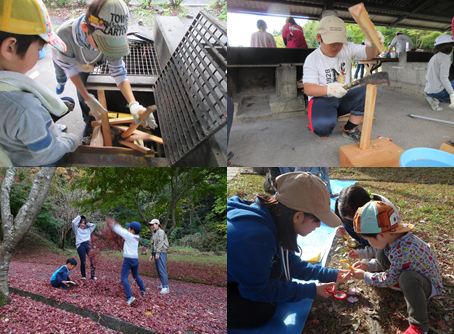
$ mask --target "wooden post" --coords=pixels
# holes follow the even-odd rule
[[[108,115],[108,113],[101,111],[99,111],[101,115],[102,127],[102,133],[104,141],[104,145],[107,146],[112,146],[112,141],[109,122]],[[107,105],[104,90],[97,90],[98,100],[105,109],[107,110]]]
[[[377,90],[377,85],[367,85],[366,90],[365,102],[364,115],[362,130],[360,144],[360,148],[365,151],[369,146],[372,126],[375,106]]]

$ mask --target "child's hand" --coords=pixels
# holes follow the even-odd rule
[[[333,290],[335,290],[336,284],[334,283],[316,283],[316,287],[317,295],[319,295],[325,298],[327,298],[331,296],[332,295],[327,292],[326,293],[326,289]]]
[[[356,269],[365,270],[363,271],[368,270],[369,270],[369,265],[368,263],[364,263],[360,261],[356,262],[355,262],[352,267]]]
[[[153,260],[153,255],[151,255],[149,259],[150,262],[154,261]]]
[[[352,272],[349,270],[345,270],[339,269],[338,272],[337,278],[336,282],[338,283],[342,283],[348,280],[352,276]]]
[[[353,278],[361,280],[363,280],[365,275],[365,271],[360,269],[356,269],[356,271],[352,272],[352,274]]]
[[[112,226],[115,221],[115,219],[111,217],[107,216],[106,216],[105,220],[108,224],[111,229],[112,227]]]
[[[345,234],[346,233],[344,227],[339,227],[336,231],[336,236],[341,237],[343,237]]]
[[[359,258],[359,252],[357,251],[352,250],[350,251],[349,251],[348,255],[350,258],[354,258],[355,259]]]

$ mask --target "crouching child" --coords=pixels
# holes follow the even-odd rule
[[[58,269],[52,276],[50,282],[53,287],[66,289],[74,284],[71,280],[69,275],[70,271],[74,269],[77,265],[77,261],[73,258],[69,258],[66,262],[66,265],[63,266]]]
[[[391,205],[381,201],[372,201],[358,209],[354,218],[354,228],[357,234],[369,242],[372,247],[377,248],[376,258],[369,261],[369,263],[356,262],[353,266],[356,270],[352,275],[357,279],[362,279],[369,284],[381,287],[388,287],[395,290],[402,291],[407,305],[408,319],[410,326],[403,334],[420,334],[427,333],[429,329],[427,305],[427,300],[443,291],[443,287],[437,260],[433,252],[425,242],[413,235],[410,231],[415,227],[411,224],[405,224],[398,222],[396,212]]]

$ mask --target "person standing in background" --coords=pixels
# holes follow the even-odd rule
[[[276,48],[276,43],[274,38],[272,34],[266,32],[267,27],[266,22],[262,20],[258,20],[257,23],[257,27],[259,31],[252,34],[250,46],[253,47]]]
[[[297,24],[292,17],[288,17],[282,31],[282,37],[287,48],[308,48],[304,35],[303,28]]]

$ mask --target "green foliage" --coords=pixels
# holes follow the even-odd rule
[[[181,239],[180,238],[179,244],[180,246],[193,248],[202,251],[219,251],[224,250],[225,252],[226,246],[226,241],[217,235],[213,233],[200,233],[198,232],[193,234],[187,235]]]
[[[179,4],[181,4],[183,0],[168,0],[169,4],[173,7],[177,7],[181,5]]]
[[[304,35],[308,46],[308,48],[315,48],[318,44],[316,37],[317,33],[316,34],[318,27],[318,21],[307,21],[303,28]]]

